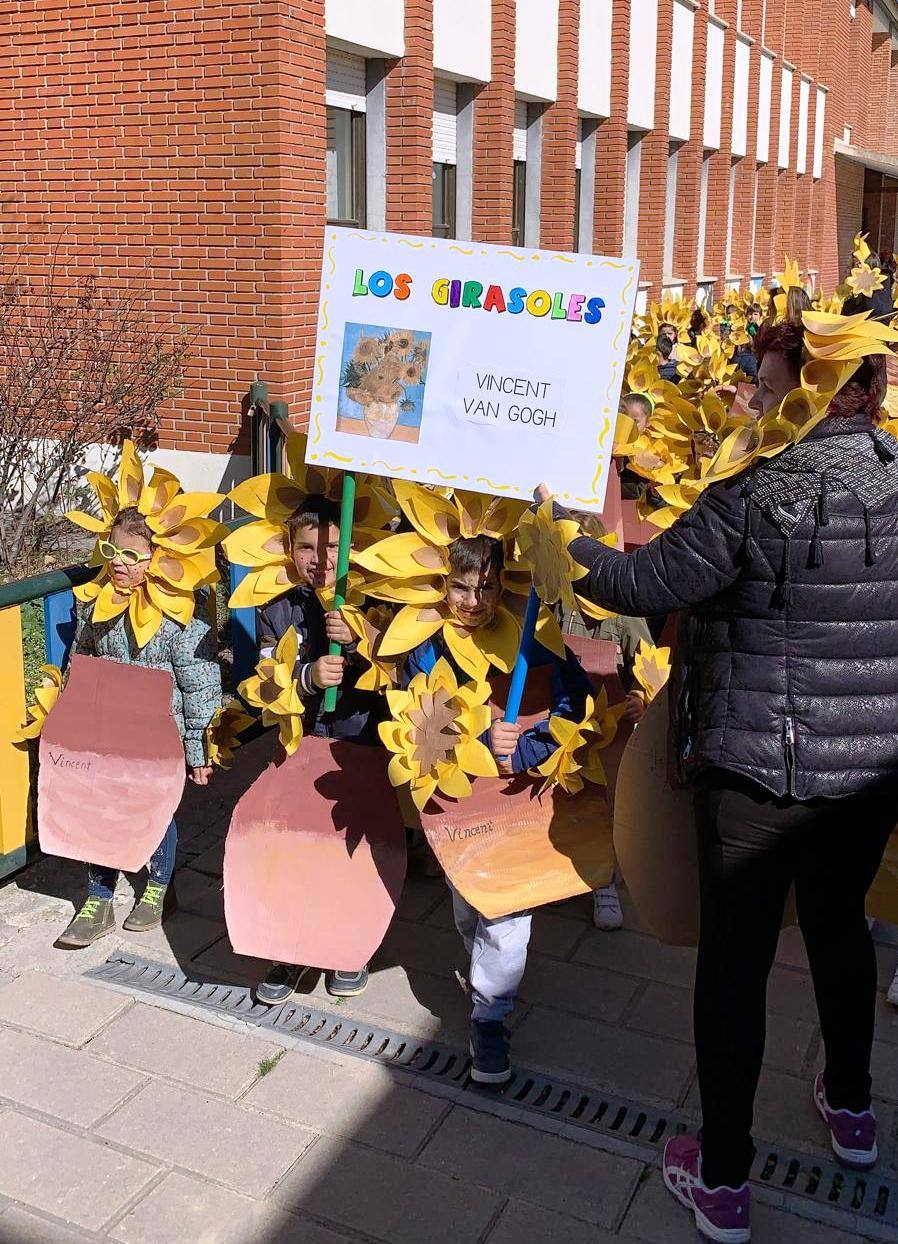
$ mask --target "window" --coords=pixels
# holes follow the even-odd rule
[[[514,160],[513,175],[512,233],[512,244],[516,246],[523,246],[525,242],[526,210],[526,191],[527,165],[525,160]]]
[[[580,249],[580,229],[581,207],[582,181],[582,171],[579,165],[575,170],[574,211],[574,229],[573,250],[578,253]]]
[[[678,156],[679,144],[670,142],[667,167],[666,184],[666,203],[662,268],[665,279],[672,277],[674,272],[674,249],[676,226],[676,214],[678,171]]]
[[[453,164],[433,162],[432,219],[432,232],[434,237],[449,238],[456,238],[456,166]]]
[[[458,154],[457,119],[458,112],[457,87],[454,81],[436,78],[434,84],[434,98],[432,144],[433,172],[432,199],[432,236],[447,238],[456,238],[457,210],[456,194],[457,186],[456,166]]]
[[[642,132],[629,132],[628,137],[625,186],[623,255],[632,256],[637,255],[638,243],[640,192]]]
[[[327,124],[326,179],[327,216],[330,223],[352,225],[363,228],[366,224],[366,63],[364,58],[330,47],[327,51],[326,78],[326,118]]]
[[[700,176],[700,191],[697,260],[697,272],[699,276],[717,274],[705,274],[705,256],[707,232],[708,202],[708,189],[711,153],[705,152],[703,158]]]

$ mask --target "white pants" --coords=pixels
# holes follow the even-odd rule
[[[470,957],[469,979],[473,1002],[472,1017],[477,1020],[501,1020],[511,1011],[525,969],[532,917],[531,911],[517,913],[490,920],[481,915],[450,885],[455,923]]]

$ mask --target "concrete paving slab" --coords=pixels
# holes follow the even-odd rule
[[[446,1108],[445,1100],[398,1084],[387,1067],[358,1061],[352,1064],[339,1065],[310,1057],[299,1051],[289,1051],[271,1072],[258,1081],[243,1098],[244,1103],[257,1109],[271,1112],[328,1135],[342,1137],[394,1154],[413,1156]]]
[[[124,1244],[344,1244],[347,1237],[308,1220],[297,1217],[268,1202],[255,1201],[230,1190],[178,1172],[171,1172],[136,1205],[109,1233],[111,1238]]]
[[[153,1157],[163,1164],[180,1166],[251,1196],[263,1197],[314,1139],[313,1133],[247,1109],[155,1081],[116,1112],[99,1128],[99,1134],[117,1143]]]
[[[122,1210],[157,1173],[159,1167],[140,1158],[118,1151],[87,1136],[73,1134],[12,1111],[6,1111],[0,1117],[0,1151],[4,1156],[0,1169],[0,1193],[30,1208],[47,1213],[81,1228],[97,1231],[113,1216]]]
[[[595,1226],[611,1228],[629,1202],[644,1167],[642,1162],[603,1152],[539,1130],[456,1106],[442,1123],[417,1159],[418,1165],[439,1171],[469,1185],[478,1185],[557,1213],[576,1207],[577,1216]]]
[[[65,979],[33,971],[27,971],[0,989],[0,1020],[74,1046],[83,1045],[111,1020],[132,1005],[129,998],[79,980]]]
[[[279,1047],[274,1039],[261,1034],[233,1032],[203,1021],[155,1006],[138,1003],[108,1026],[89,1046],[90,1052],[124,1066],[187,1083],[196,1089],[236,1098],[259,1076],[259,1062],[275,1053]]]
[[[274,1198],[289,1208],[308,1212],[390,1244],[472,1244],[476,1244],[502,1204],[502,1198],[489,1191],[347,1141],[321,1137],[275,1189]]]
[[[0,1214],[0,1243],[5,1244],[85,1244],[97,1238],[93,1235],[87,1235],[67,1224],[63,1224],[35,1214],[16,1206],[12,1206]]]
[[[103,1062],[80,1049],[75,1049],[10,1028],[0,1028],[0,1096],[28,1108],[86,1128],[108,1113],[146,1081],[142,1075]]]
[[[573,955],[574,961],[645,979],[650,979],[684,987],[692,987],[695,969],[695,950],[664,945],[649,936],[623,929],[612,935],[591,928]]]
[[[619,1020],[640,987],[640,982],[632,976],[625,976],[599,968],[558,961],[539,954],[530,954],[520,991],[521,1001],[612,1023]]]
[[[487,1239],[487,1244],[631,1244],[631,1240],[611,1231],[598,1228],[594,1225],[566,1216],[550,1212],[530,1204],[518,1201],[509,1201]]]
[[[681,1043],[570,1016],[561,1017],[554,1011],[535,1006],[515,1030],[512,1046],[512,1059],[525,1067],[542,1070],[642,1102],[668,1108],[681,1100],[692,1072],[694,1060],[692,1050]]]

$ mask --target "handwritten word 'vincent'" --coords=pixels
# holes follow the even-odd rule
[[[545,403],[552,385],[550,381],[534,380],[519,376],[500,376],[488,372],[474,371],[479,394],[497,393],[529,399],[525,403],[513,402],[508,403],[482,396],[462,397],[466,416],[476,419],[479,416],[486,420],[499,421],[504,418],[509,422],[548,428],[555,428],[558,411],[547,404],[534,405],[535,402]]]

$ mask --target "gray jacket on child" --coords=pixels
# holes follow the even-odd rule
[[[202,603],[198,600],[196,616],[185,627],[165,616],[157,632],[144,648],[138,648],[125,613],[112,621],[99,623],[92,622],[92,606],[88,606],[79,617],[74,649],[76,653],[169,672],[173,678],[172,713],[184,742],[186,760],[188,767],[201,767],[207,764],[204,737],[205,729],[221,702],[221,673],[216,657],[216,640],[205,614]]]

